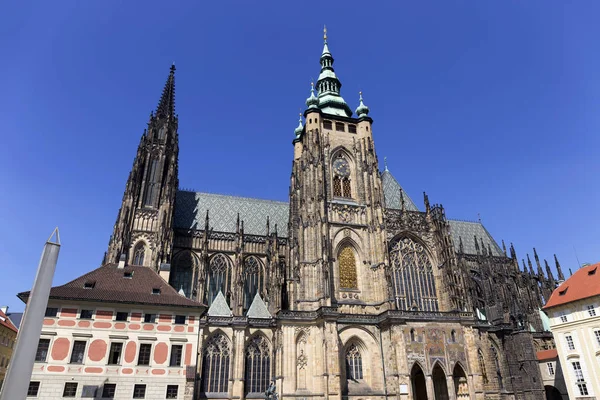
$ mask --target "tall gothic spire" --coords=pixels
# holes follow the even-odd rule
[[[559,262],[557,258],[556,254],[554,254],[555,265],[556,265],[558,276],[558,281],[563,282],[565,279]]]
[[[175,114],[175,79],[174,74],[176,69],[174,64],[174,62],[170,68],[170,72],[162,92],[161,98],[157,107],[156,114],[157,117],[173,117]]]
[[[322,54],[320,58],[321,69],[317,84],[319,104],[319,108],[325,113],[333,115],[348,117],[352,117],[352,111],[340,94],[340,90],[342,85],[333,68],[334,59],[329,49],[327,39],[327,30],[325,26],[324,31],[324,45]]]

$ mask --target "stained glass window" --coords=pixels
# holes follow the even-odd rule
[[[145,251],[145,247],[144,243],[140,242],[136,246],[134,250],[133,260],[133,264],[131,265],[137,265],[139,266],[144,265]]]
[[[346,365],[347,379],[357,381],[355,380],[363,379],[362,358],[359,350],[355,344],[351,344],[348,348],[346,355]]]
[[[246,394],[251,393],[263,393],[268,389],[271,369],[270,354],[270,349],[267,340],[259,335],[252,338],[246,349],[245,385]]]
[[[244,276],[244,310],[248,310],[256,294],[263,292],[263,278],[261,272],[261,265],[257,258],[251,255],[244,260],[244,268],[243,272]]]
[[[333,181],[333,186],[334,196],[339,197],[343,196],[342,195],[342,187],[341,178],[338,176],[334,176]]]
[[[349,178],[345,178],[342,180],[343,192],[343,197],[347,198],[351,198],[352,196],[351,192],[351,188],[350,179]]]
[[[208,295],[207,302],[209,306],[220,291],[227,297],[231,273],[231,265],[228,257],[222,254],[217,254],[211,258],[209,267],[208,286]]]
[[[397,305],[398,309],[409,310],[438,311],[438,302],[432,265],[425,249],[422,245],[408,238],[403,238],[392,243],[390,250],[390,257],[393,270],[394,287]]]
[[[341,249],[338,258],[340,278],[340,288],[345,289],[358,289],[357,280],[356,261],[354,251],[351,246],[346,246]]]
[[[230,353],[229,340],[222,334],[215,334],[208,342],[204,350],[202,370],[202,391],[211,393],[222,392],[228,392]]]

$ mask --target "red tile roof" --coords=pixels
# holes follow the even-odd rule
[[[537,359],[540,361],[554,359],[558,357],[558,354],[556,349],[551,349],[547,350],[537,351]]]
[[[569,278],[556,289],[555,289],[550,298],[544,307],[545,309],[598,295],[600,295],[600,263],[586,266],[579,269]]]
[[[17,333],[18,331],[14,324],[12,322],[2,310],[0,310],[0,325],[5,327]]]
[[[117,264],[108,264],[79,277],[74,280],[63,285],[51,288],[50,299],[57,299],[83,301],[93,301],[138,304],[160,306],[169,306],[203,308],[205,305],[182,296],[151,268],[138,266],[127,266],[122,269],[117,268]],[[22,300],[26,302],[30,292],[22,292],[17,295]],[[153,294],[153,289],[159,289],[161,294]],[[131,273],[130,277],[125,277],[125,273]]]

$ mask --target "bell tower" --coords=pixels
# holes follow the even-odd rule
[[[356,117],[340,94],[341,84],[333,68],[334,60],[328,46],[327,35],[325,30],[323,51],[320,58],[321,70],[316,85],[318,96],[312,86],[310,96],[306,101],[307,108],[295,131],[294,152],[290,191],[290,265],[288,290],[291,308],[298,310],[313,310],[323,306],[337,306],[350,313],[352,308],[359,307],[362,312],[380,312],[388,307],[388,289],[384,269],[387,262],[383,216],[383,190],[372,135],[372,120],[360,94]]]
[[[172,223],[175,196],[178,186],[178,118],[175,112],[175,66],[172,65],[156,111],[151,113],[147,128],[142,135],[135,159],[127,181],[121,207],[118,214],[103,263],[114,263],[119,261],[124,254],[128,264],[148,266],[157,270],[162,263],[169,263],[172,249],[173,232]]]

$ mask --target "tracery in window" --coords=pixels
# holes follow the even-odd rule
[[[340,281],[340,289],[358,289],[357,278],[357,273],[356,260],[353,248],[347,245],[341,249],[339,253],[338,258]]]
[[[390,255],[393,272],[394,286],[396,301],[398,309],[405,310],[413,310],[438,311],[438,302],[432,265],[424,247],[420,244],[408,238],[403,238],[392,243],[390,250]]]
[[[347,160],[340,154],[334,159],[333,164],[333,193],[334,197],[340,197],[351,198],[352,196],[350,177],[351,173],[350,166]]]
[[[147,177],[146,190],[144,200],[144,206],[155,206],[158,195],[159,188],[158,179],[159,171],[158,164],[158,160],[155,158],[150,161],[150,167],[147,173]]]
[[[247,346],[246,351],[245,380],[245,388],[246,394],[251,393],[264,393],[267,389],[269,385],[271,369],[270,348],[266,339],[262,335],[257,335],[252,338]]]
[[[169,284],[178,291],[183,289],[186,297],[191,297],[192,293],[192,285],[194,270],[198,265],[198,259],[189,251],[185,251],[178,254],[173,260],[169,280]]]
[[[346,352],[346,371],[347,379],[356,381],[363,378],[362,359],[361,355],[359,350],[355,344],[351,344],[348,348]]]
[[[207,304],[210,305],[220,291],[227,297],[228,295],[231,273],[231,264],[228,257],[222,254],[217,254],[211,258],[209,265],[208,279]]]
[[[202,377],[202,391],[211,393],[222,392],[228,392],[230,353],[229,341],[224,335],[219,333],[211,337],[206,346],[203,354]]]
[[[254,298],[257,293],[262,293],[263,289],[263,279],[261,271],[261,265],[258,259],[252,255],[244,259],[244,268],[243,272],[244,278],[244,310],[248,310]]]
[[[485,364],[485,360],[482,352],[480,348],[478,351],[478,357],[479,365],[481,372],[483,383],[486,384],[489,382],[488,378]]]
[[[145,251],[145,245],[143,242],[139,242],[134,248],[133,259],[132,265],[136,265],[139,266],[144,265]]]

